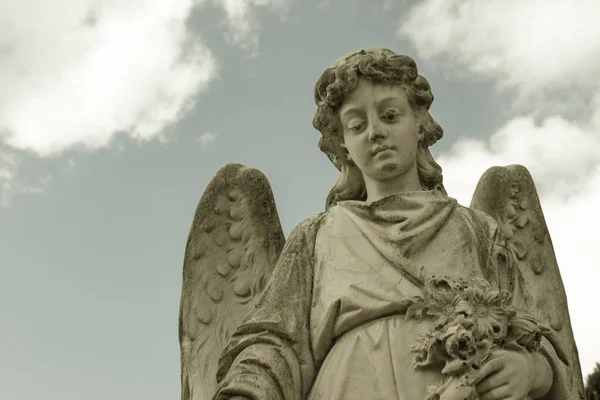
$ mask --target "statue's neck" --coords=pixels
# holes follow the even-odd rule
[[[415,167],[403,175],[394,177],[393,179],[381,180],[375,179],[365,176],[364,177],[367,196],[366,202],[371,203],[375,202],[385,197],[398,193],[420,191],[422,190],[418,176],[416,164]]]

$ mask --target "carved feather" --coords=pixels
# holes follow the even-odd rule
[[[265,176],[257,170],[238,164],[228,164],[219,170],[206,189],[197,207],[187,242],[183,270],[183,282],[179,321],[179,337],[181,353],[181,370],[182,400],[210,400],[216,388],[216,373],[218,357],[228,342],[233,331],[262,291],[276,263],[285,242],[271,188]]]
[[[533,180],[528,170],[519,164],[503,167],[492,167],[483,174],[479,181],[472,198],[471,207],[485,212],[495,219],[507,241],[508,246],[515,254],[525,284],[524,292],[533,306],[534,317],[544,322],[552,328],[553,333],[548,336],[561,359],[572,368],[571,379],[573,398],[582,398],[583,385],[578,354],[572,331],[566,295],[551,239]]]

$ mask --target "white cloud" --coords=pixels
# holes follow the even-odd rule
[[[229,24],[229,30],[230,34],[228,40],[248,51],[253,55],[257,55],[258,45],[258,35],[261,28],[260,24],[254,13],[254,9],[259,7],[268,8],[279,13],[283,18],[286,14],[291,4],[291,0],[212,0],[216,3],[225,11]]]
[[[125,131],[134,137],[142,139],[158,137],[166,126],[178,120],[193,102],[193,96],[209,82],[216,70],[216,63],[209,50],[199,41],[188,36],[184,23],[193,6],[192,0],[178,0],[170,2],[134,0],[98,3],[93,1],[60,0],[60,4],[39,0],[4,3],[0,11],[6,20],[1,25],[0,35],[10,49],[0,66],[0,131],[4,132],[6,143],[12,147],[29,150],[44,156],[58,154],[76,145],[94,149],[106,146],[118,132]]]
[[[471,78],[475,75],[489,79],[501,88],[513,88],[518,97],[505,106],[513,111],[525,108],[532,113],[514,116],[485,140],[461,137],[449,151],[437,157],[444,170],[445,183],[449,193],[468,206],[479,176],[492,165],[523,164],[530,170],[537,186],[568,296],[574,332],[579,348],[584,376],[590,373],[600,358],[600,347],[596,344],[600,333],[600,322],[590,314],[591,298],[597,291],[595,285],[600,279],[595,253],[597,230],[600,225],[600,66],[600,25],[596,22],[600,11],[600,2],[593,0],[490,0],[485,2],[472,0],[426,0],[416,4],[407,15],[403,15],[398,35],[409,39],[423,59],[453,72],[462,71]]]
[[[597,72],[600,67],[600,24],[596,21],[600,11],[600,3],[596,0],[490,0],[486,1],[470,0],[425,0],[414,6],[408,14],[400,16],[401,24],[398,35],[409,39],[422,57],[429,60],[442,57],[460,70],[465,70],[496,79],[501,86],[517,86],[523,93],[531,94],[544,89],[550,84],[553,88],[573,90],[574,86],[585,89],[597,85]]]
[[[55,156],[75,147],[93,150],[107,146],[117,134],[126,134],[139,140],[166,139],[166,128],[180,120],[194,104],[195,96],[202,91],[217,73],[218,65],[209,48],[197,37],[192,36],[186,28],[186,20],[194,10],[201,12],[208,0],[124,0],[120,1],[74,0],[25,0],[0,2],[0,144],[26,155]],[[290,0],[211,0],[225,11],[236,43],[255,50],[258,42],[258,24],[252,8],[262,6],[283,10]],[[3,198],[18,185],[14,182],[17,164],[0,160],[0,187]]]
[[[543,196],[557,196],[563,200],[581,194],[589,184],[590,174],[596,166],[600,164],[600,136],[590,126],[587,130],[559,116],[550,117],[537,124],[531,116],[515,117],[507,122],[486,141],[468,138],[460,138],[451,149],[438,158],[444,165],[444,176],[451,178],[456,192],[471,195],[478,179],[485,169],[493,165],[521,164],[526,166],[535,178],[539,193]],[[468,205],[471,198],[462,199]]]
[[[200,143],[201,147],[204,149],[215,142],[219,134],[215,132],[205,132],[195,139],[196,142]]]

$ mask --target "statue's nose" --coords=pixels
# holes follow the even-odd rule
[[[387,132],[380,125],[378,121],[375,121],[371,123],[371,130],[369,134],[368,138],[370,141],[374,141],[378,139],[383,139],[387,137]]]

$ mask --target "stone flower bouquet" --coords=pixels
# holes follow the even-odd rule
[[[539,351],[542,334],[546,332],[534,319],[518,315],[511,303],[511,294],[505,290],[493,291],[488,281],[478,278],[446,277],[432,277],[426,281],[423,297],[418,297],[407,310],[406,318],[419,320],[425,316],[434,319],[432,331],[424,336],[411,350],[414,355],[413,364],[414,368],[441,367],[443,375],[449,376],[446,382],[438,387],[430,387],[426,400],[475,400],[479,399],[474,387],[469,381],[469,377],[489,359],[493,350],[500,349]]]

